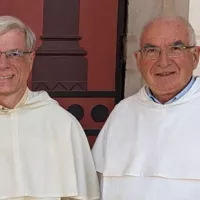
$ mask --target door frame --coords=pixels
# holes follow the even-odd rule
[[[115,84],[116,91],[115,104],[119,103],[124,97],[125,83],[125,75],[126,67],[125,50],[126,44],[125,46],[126,40],[127,32],[127,28],[128,8],[128,0],[118,0],[118,19],[117,38],[116,65]]]

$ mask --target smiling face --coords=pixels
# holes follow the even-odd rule
[[[189,46],[189,35],[188,30],[186,26],[182,21],[178,20],[169,21],[160,19],[155,21],[148,26],[145,30],[141,38],[141,49],[148,45],[157,47],[161,49],[160,57],[159,55],[157,59],[151,59],[143,57],[141,52],[136,52],[135,54],[138,66],[141,73],[144,79],[151,90],[155,96],[170,95],[174,96],[184,88],[192,77],[193,70],[195,69],[198,63],[199,55],[199,49],[196,47],[192,49],[185,49],[183,55],[176,57],[172,57],[167,55],[166,50],[170,46],[177,43],[179,44],[181,43],[185,46]]]
[[[27,81],[32,68],[33,61],[34,57],[33,53],[31,54],[25,54],[24,56],[17,58],[12,59],[10,58],[6,58],[5,54],[1,54],[0,57],[0,96],[4,95],[5,96],[23,94],[25,91],[27,87]],[[6,33],[2,35],[0,35],[0,51],[3,52],[10,50],[27,50],[26,47],[25,40],[25,36],[23,32],[17,29],[13,29],[15,30],[11,30]]]

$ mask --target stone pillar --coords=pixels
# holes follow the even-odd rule
[[[175,10],[175,1],[173,0],[163,0],[162,3],[162,15],[166,16],[168,15],[171,16],[169,15],[174,15],[176,11]]]
[[[200,5],[200,1],[198,0],[192,0],[190,1],[189,10],[189,20],[194,29],[194,30],[196,34],[197,45],[200,46],[200,22],[199,18],[200,14],[199,13]],[[195,76],[200,75],[200,63],[197,68],[194,72],[194,74]]]

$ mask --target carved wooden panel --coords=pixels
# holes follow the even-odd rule
[[[44,0],[44,12],[43,29],[42,44],[40,48],[36,51],[36,58],[34,64],[32,76],[32,90],[45,90],[49,92],[56,91],[87,91],[87,61],[85,57],[86,53],[79,45],[79,40],[82,38],[79,35],[79,22],[80,4],[79,0]]]

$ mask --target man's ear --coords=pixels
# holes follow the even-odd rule
[[[194,68],[195,70],[199,62],[200,50],[200,46],[196,46],[192,53],[193,53],[193,58]]]
[[[140,67],[141,53],[140,51],[136,51],[135,53],[134,51],[134,54],[136,61],[139,72],[140,70],[141,72]]]

